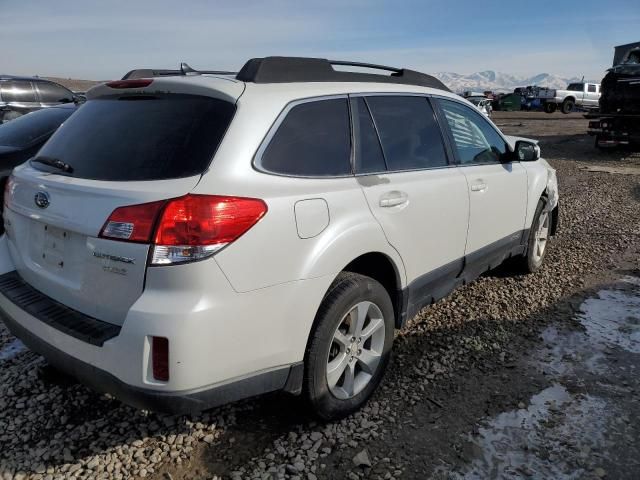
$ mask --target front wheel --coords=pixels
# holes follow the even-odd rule
[[[547,199],[541,198],[538,203],[531,228],[529,232],[526,252],[522,257],[518,257],[518,267],[525,273],[532,273],[540,268],[547,253],[550,238],[552,217],[551,212],[547,210]]]
[[[573,109],[575,105],[574,101],[570,99],[567,99],[563,101],[561,109],[563,114],[569,114]]]
[[[343,271],[332,284],[319,309],[305,358],[305,394],[314,412],[324,420],[336,420],[351,414],[365,404],[381,381],[390,358],[394,331],[394,310],[388,293],[380,283],[370,277]]]

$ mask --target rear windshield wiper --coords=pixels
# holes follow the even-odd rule
[[[69,173],[73,172],[73,167],[69,164],[68,164],[61,160],[52,157],[44,156],[38,156],[31,159],[30,162],[41,163],[45,165],[53,167],[63,171]]]

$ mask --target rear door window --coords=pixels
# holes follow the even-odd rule
[[[373,96],[365,98],[379,135],[386,163],[389,171],[397,171],[441,167],[448,165],[442,134],[431,105],[426,97],[416,96]]]
[[[38,82],[37,85],[40,96],[40,101],[44,103],[69,103],[73,101],[73,95],[71,91],[57,84],[46,82]]]
[[[226,101],[203,96],[172,94],[171,95],[108,97],[88,101],[55,133],[40,151],[39,155],[63,161],[74,169],[69,175],[80,178],[114,181],[135,181],[179,178],[202,174],[208,167],[234,114],[235,105]],[[50,170],[46,165],[33,162],[34,168]]]
[[[29,103],[36,102],[36,95],[32,83],[29,81],[5,81],[0,83],[0,95],[3,102],[12,103]]]
[[[257,162],[258,166],[268,172],[285,175],[311,177],[334,176],[343,176],[351,173],[350,159],[351,155],[351,138],[348,105],[346,97],[338,99],[316,100],[295,105],[288,112]]]

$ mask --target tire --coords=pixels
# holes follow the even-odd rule
[[[567,114],[571,112],[573,110],[575,103],[572,99],[565,99],[562,104],[561,109],[562,113]]]
[[[551,102],[548,102],[544,104],[544,111],[549,114],[550,114],[554,113],[557,109],[557,105],[555,103]]]
[[[362,407],[372,395],[384,376],[391,354],[394,330],[394,311],[390,296],[381,284],[372,278],[349,272],[342,272],[333,283],[324,298],[317,314],[305,357],[304,393],[314,413],[325,421],[341,419]],[[358,329],[358,324],[364,328]]]
[[[521,256],[516,258],[516,265],[519,270],[524,273],[532,273],[538,270],[542,265],[547,254],[550,237],[552,217],[550,211],[545,211],[547,204],[546,198],[542,197],[539,201],[534,215],[534,219],[528,236],[526,252]],[[542,238],[541,234],[544,234],[544,242],[540,243]],[[541,222],[543,226],[541,229]]]

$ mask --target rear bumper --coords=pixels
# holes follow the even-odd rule
[[[221,404],[281,389],[299,394],[302,383],[302,364],[308,336],[318,304],[331,281],[330,276],[278,285],[241,294],[234,291],[215,263],[205,262],[149,270],[145,291],[129,312],[117,335],[96,344],[62,329],[60,323],[44,321],[37,311],[23,306],[24,294],[32,300],[32,292],[17,292],[17,299],[9,293],[0,293],[0,316],[14,335],[60,370],[66,372],[97,391],[109,393],[126,403],[139,408],[175,413],[200,411]],[[152,376],[150,339],[153,335],[169,339],[170,380],[165,382],[156,381]],[[0,254],[0,262],[9,257]],[[9,263],[0,266],[9,271]]]
[[[163,392],[136,387],[126,384],[111,374],[92,365],[84,362],[58,349],[35,335],[0,309],[2,319],[10,331],[32,350],[45,357],[50,364],[97,391],[111,394],[125,403],[138,408],[174,414],[196,412],[245,398],[283,389],[295,392],[295,387],[289,388],[294,385],[301,372],[301,364],[283,367],[219,385],[195,391]]]

